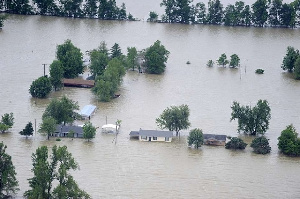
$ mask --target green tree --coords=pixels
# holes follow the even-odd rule
[[[287,125],[286,129],[282,131],[280,136],[278,138],[278,147],[280,151],[284,154],[292,156],[299,156],[300,154],[300,139],[298,138],[298,134],[296,131],[296,130],[292,124],[288,126]]]
[[[236,26],[238,22],[236,10],[234,5],[230,4],[225,8],[225,10],[224,21],[224,25],[229,26]]]
[[[12,161],[11,156],[6,153],[6,150],[7,146],[2,143],[4,142],[1,142],[0,145],[0,198],[11,198],[12,194],[14,194],[19,190],[18,187],[18,182],[16,178],[16,175],[15,168]]]
[[[156,12],[152,11],[149,13],[149,16],[148,21],[152,22],[156,22],[158,19],[158,14]]]
[[[125,3],[122,3],[120,8],[118,10],[118,19],[121,20],[126,20],[127,16],[126,12],[126,8]]]
[[[116,43],[112,46],[111,51],[111,57],[110,55],[111,59],[120,57],[122,54],[121,49],[119,45],[119,44]]]
[[[203,135],[203,133],[201,129],[195,128],[197,129],[194,129],[189,132],[188,141],[188,145],[190,146],[194,145],[194,146],[197,150],[202,145],[204,140]]]
[[[41,15],[54,15],[58,14],[57,11],[58,13],[58,8],[54,1],[55,0],[33,0],[34,3],[37,7],[37,13]]]
[[[300,80],[300,57],[299,55],[296,61],[295,60],[294,69],[294,75],[295,79]]]
[[[299,54],[299,50],[295,50],[294,47],[288,46],[287,48],[287,52],[284,58],[283,57],[283,62],[281,66],[282,69],[284,70],[288,70],[289,72],[293,72],[295,64],[295,63],[297,59],[300,55]]]
[[[270,153],[271,149],[270,145],[269,147],[269,142],[267,138],[263,136],[259,136],[261,137],[257,137],[254,139],[253,140],[250,146],[251,147],[252,147],[255,153],[260,154],[265,154]]]
[[[49,158],[48,154],[48,150],[46,146],[43,146],[37,149],[32,155],[33,166],[32,171],[34,175],[29,181],[30,190],[26,191],[23,195],[27,198],[41,198],[45,199],[56,198],[91,198],[88,194],[82,190],[80,190],[77,184],[72,177],[69,172],[71,169],[74,170],[78,169],[78,165],[73,157],[71,153],[69,153],[66,146],[58,147],[55,145],[52,149],[52,154]],[[54,188],[52,194],[51,191],[54,184],[58,186]]]
[[[295,27],[296,19],[296,11],[293,5],[291,4],[284,3],[282,6],[282,9],[280,11],[280,22],[281,26],[294,28]]]
[[[91,53],[91,63],[89,67],[93,77],[94,78],[103,74],[108,63],[109,59],[108,54],[101,52],[98,50],[93,50]]]
[[[228,149],[235,149],[233,150],[241,149],[241,150],[246,148],[247,144],[241,139],[236,137],[229,137],[230,141],[225,144],[225,148]]]
[[[50,66],[50,81],[52,85],[53,86],[55,91],[56,91],[56,90],[61,88],[63,84],[62,81],[64,70],[62,65],[60,61],[56,60],[54,60]]]
[[[258,0],[253,4],[252,5],[252,20],[254,24],[260,27],[263,27],[267,20],[269,15],[268,14],[268,0]]]
[[[242,23],[241,24],[248,27],[249,26],[251,25],[251,16],[252,18],[251,13],[250,6],[248,5],[247,4],[242,12],[242,16],[241,19]]]
[[[177,137],[180,130],[188,129],[190,125],[189,119],[190,111],[188,105],[185,105],[183,104],[179,106],[171,106],[169,109],[169,107],[163,111],[163,112],[156,120],[157,125],[162,129],[167,129],[170,131],[175,131]]]
[[[161,4],[159,5],[162,6],[160,7],[165,6],[165,14],[163,18],[163,20],[164,22],[173,23],[175,22],[175,16],[174,9],[175,11],[176,0],[163,0]]]
[[[224,68],[229,62],[227,59],[227,57],[225,53],[224,53],[222,54],[221,55],[217,61],[218,63],[218,65],[222,65]]]
[[[272,0],[270,7],[269,12],[268,20],[271,26],[279,26],[280,24],[280,17],[279,17],[281,9],[282,9],[282,0]]]
[[[32,9],[32,8],[29,3],[29,0],[6,0],[6,8],[7,12],[15,14],[21,14],[25,15],[29,14],[33,14]]]
[[[235,68],[239,66],[240,64],[240,59],[238,55],[236,54],[234,54],[230,56],[231,58],[229,65],[230,67]]]
[[[4,21],[6,20],[7,16],[8,15],[0,15],[0,30],[4,25]]]
[[[51,92],[52,88],[51,82],[49,78],[47,76],[43,76],[33,81],[30,87],[29,92],[32,96],[32,97],[43,98],[44,98]]]
[[[9,128],[9,126],[2,123],[0,123],[0,129],[1,133],[2,133],[6,132]]]
[[[95,137],[96,133],[96,127],[93,126],[92,123],[88,122],[84,124],[83,129],[83,138],[88,140],[89,141]]]
[[[191,0],[178,0],[174,1],[176,2],[175,6],[176,6],[174,11],[175,17],[175,21],[178,23],[189,23],[191,14],[191,8],[190,3],[193,1]]]
[[[82,56],[83,56],[79,48],[75,47],[72,43],[71,40],[67,40],[62,44],[57,46],[57,50],[56,55],[58,60],[62,63],[64,71],[64,77],[67,78],[73,78],[78,76],[78,74],[82,74],[83,72],[84,67],[83,65]]]
[[[55,132],[57,124],[57,121],[52,117],[44,117],[41,125],[39,131],[42,135],[43,134],[47,135],[47,139],[49,140],[49,136],[53,133]]]
[[[34,132],[33,127],[31,122],[28,122],[23,130],[19,132],[21,136],[22,135],[25,135],[27,139],[28,136],[32,136],[33,134],[33,130]]]
[[[231,107],[232,110],[231,117],[230,121],[237,119],[238,121],[238,132],[242,131],[246,134],[254,135],[261,134],[263,135],[268,129],[269,127],[269,121],[271,118],[271,110],[267,101],[268,100],[258,100],[257,104],[252,109],[251,106],[240,106],[239,102],[234,101],[232,106]]]
[[[9,113],[5,113],[2,117],[0,124],[0,131],[3,133],[7,131],[8,129],[12,128],[12,127],[14,123],[14,118],[13,113],[7,114]]]
[[[128,47],[127,50],[127,66],[128,68],[132,68],[133,72],[135,68],[135,67],[137,64],[137,51],[135,47]]]
[[[204,3],[202,2],[196,4],[196,8],[197,12],[196,13],[197,23],[204,24],[206,23],[206,8]]]
[[[206,19],[208,24],[220,24],[222,23],[223,15],[223,6],[220,1],[221,0],[209,0],[208,5],[208,11]]]
[[[212,60],[209,60],[207,64],[208,67],[213,67],[214,63]]]
[[[161,44],[161,43],[158,39],[155,43],[148,48],[146,49],[145,56],[145,64],[146,70],[148,73],[155,74],[160,74],[164,72],[166,67],[166,65],[165,65],[168,59],[169,53],[168,49],[167,51],[165,47],[165,46]]]
[[[96,16],[98,7],[97,4],[98,1],[96,0],[86,0],[86,2],[84,6],[84,11],[85,15],[89,17],[90,18],[94,18]]]

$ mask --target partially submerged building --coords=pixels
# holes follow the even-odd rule
[[[90,119],[90,118],[95,111],[96,110],[96,106],[92,105],[87,105],[83,107],[79,113],[82,117],[84,119]]]
[[[79,126],[67,125],[57,125],[56,128],[55,132],[50,135],[50,136],[55,137],[66,137],[79,138],[83,138],[83,127]]]
[[[204,142],[204,144],[209,145],[219,146],[223,146],[225,145],[227,136],[225,135],[208,134],[203,134]]]
[[[144,130],[140,129],[139,131],[131,131],[129,135],[130,135],[130,138],[137,138],[141,141],[156,142],[171,142],[173,137],[173,132],[169,131],[165,131],[149,130]]]

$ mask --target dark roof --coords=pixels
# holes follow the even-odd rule
[[[73,131],[75,133],[79,134],[83,134],[83,128],[79,126],[71,126],[57,125],[56,130],[56,132],[60,132],[58,133],[64,132],[68,132]]]
[[[89,87],[94,87],[95,81],[93,80],[76,79],[63,79],[63,82],[64,86],[68,86],[81,87],[86,87],[91,88]]]
[[[162,137],[173,137],[173,132],[169,131],[165,131],[149,130],[140,130],[139,133],[139,135],[144,136]]]
[[[132,136],[139,136],[139,131],[131,131],[129,135]]]
[[[226,135],[222,135],[210,134],[203,134],[204,139],[206,140],[207,139],[211,139],[212,138],[218,140],[226,141],[227,136]]]

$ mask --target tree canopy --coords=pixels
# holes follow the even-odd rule
[[[47,97],[47,95],[51,92],[52,88],[51,82],[49,78],[47,76],[43,76],[33,81],[30,87],[29,92],[32,96],[32,97],[43,98]]]
[[[11,156],[6,153],[6,148],[8,147],[2,143],[4,142],[0,142],[0,198],[9,198],[19,190],[18,187],[18,182],[16,178],[16,175],[15,168],[12,161]]]
[[[252,147],[255,153],[260,154],[265,154],[270,153],[271,149],[270,144],[269,146],[269,142],[267,138],[263,136],[259,136],[261,137],[257,137],[254,139],[253,140],[250,146],[251,147]]]
[[[240,106],[239,102],[234,101],[232,106],[231,107],[232,110],[231,117],[230,121],[237,119],[238,121],[238,132],[242,131],[246,134],[252,135],[263,134],[268,130],[269,126],[269,121],[271,118],[271,110],[267,101],[268,100],[259,100],[256,105],[252,108],[251,106]]]
[[[106,68],[109,61],[109,57],[107,52],[104,51],[104,52],[99,49],[96,49],[92,51],[90,55],[91,61],[91,63],[89,67],[90,71],[91,72],[94,79],[95,79],[96,76],[102,76]]]
[[[47,135],[47,139],[49,140],[49,136],[56,130],[57,122],[53,117],[49,116],[45,117],[43,117],[42,123],[40,127],[39,132],[40,133]]]
[[[31,122],[28,122],[23,130],[19,132],[21,136],[22,135],[25,135],[27,139],[28,136],[32,136],[33,134],[33,130],[34,132],[33,127]]]
[[[300,156],[300,138],[298,138],[298,134],[296,131],[296,130],[292,124],[288,126],[281,132],[281,134],[278,138],[278,149],[284,154],[292,156]]]
[[[61,62],[57,60],[54,60],[50,66],[50,81],[52,85],[53,86],[55,91],[61,88],[63,84],[62,81],[64,71],[63,66]]]
[[[229,62],[227,59],[227,57],[225,53],[221,54],[221,55],[217,61],[218,65],[222,65],[224,68]]]
[[[0,124],[0,131],[3,133],[9,129],[12,128],[12,127],[14,123],[14,118],[13,113],[5,113],[2,117]]]
[[[230,137],[229,139],[231,140],[225,144],[225,148],[228,149],[232,149],[236,150],[238,149],[242,150],[246,148],[247,144],[240,138],[236,137]]]
[[[238,55],[236,54],[234,54],[229,57],[231,57],[229,65],[230,67],[235,68],[239,66],[240,64],[240,59]]]
[[[202,145],[204,140],[203,135],[203,133],[201,129],[196,128],[196,129],[191,130],[189,133],[188,140],[188,145],[190,146],[194,146],[197,150]]]
[[[188,129],[190,125],[189,119],[190,111],[188,105],[185,105],[183,104],[179,106],[171,106],[169,109],[169,107],[163,111],[163,113],[156,119],[156,123],[160,129],[167,129],[170,131],[175,131],[177,137],[180,130]]]
[[[288,70],[289,72],[293,72],[293,71],[295,67],[295,63],[298,57],[300,57],[299,50],[295,50],[294,47],[290,46],[287,47],[287,52],[284,58],[283,59],[283,64],[282,62],[281,68],[284,70]]]
[[[93,126],[92,123],[88,122],[84,124],[83,129],[83,138],[88,140],[89,141],[95,137],[96,131],[96,127]]]

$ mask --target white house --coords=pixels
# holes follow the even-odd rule
[[[131,138],[138,137],[140,141],[157,142],[172,142],[173,132],[169,131],[165,131],[149,130],[142,130],[142,129],[139,131],[132,131],[130,132],[130,136]]]

